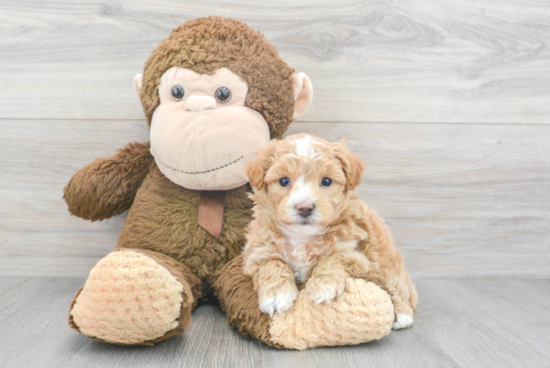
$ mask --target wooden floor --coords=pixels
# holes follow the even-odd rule
[[[286,368],[329,367],[466,367],[470,368],[481,367],[550,367],[550,314],[547,307],[550,302],[550,279],[460,279],[418,280],[417,285],[421,301],[412,328],[392,333],[379,341],[357,346],[315,349],[300,352],[273,349],[247,338],[228,327],[224,314],[215,306],[203,306],[194,312],[194,324],[186,333],[153,347],[124,347],[105,344],[91,340],[70,329],[66,323],[68,304],[84,279],[1,277],[0,285],[0,367],[282,367]]]

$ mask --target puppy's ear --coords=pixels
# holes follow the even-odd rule
[[[260,190],[264,189],[265,185],[264,179],[267,171],[273,163],[274,155],[278,142],[278,141],[274,139],[269,142],[265,149],[259,152],[254,160],[248,163],[246,167],[246,173],[249,179],[251,186],[256,190]]]
[[[358,158],[358,155],[353,153],[348,149],[343,141],[339,143],[331,143],[336,157],[341,163],[346,179],[346,189],[353,190],[360,184],[364,170],[364,162]]]

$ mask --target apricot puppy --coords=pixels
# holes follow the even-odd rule
[[[398,329],[410,326],[413,322],[413,313],[417,304],[417,293],[405,267],[400,252],[393,246],[389,230],[377,213],[361,202],[355,189],[361,181],[363,170],[363,163],[341,143],[330,143],[317,137],[302,134],[290,136],[280,141],[272,140],[247,167],[247,173],[254,191],[251,197],[255,201],[253,220],[249,225],[245,253],[244,273],[252,277],[262,312],[272,315],[275,311],[283,313],[292,307],[303,284],[311,299],[318,303],[329,303],[344,292],[346,279],[350,277],[361,278],[376,283],[390,294],[395,310],[396,318],[392,328]]]

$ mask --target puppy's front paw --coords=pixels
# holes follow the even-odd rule
[[[259,307],[262,312],[267,313],[271,316],[273,316],[274,312],[283,313],[289,310],[292,306],[298,295],[298,290],[295,284],[287,283],[272,289],[261,291],[259,293]]]
[[[332,277],[328,276],[321,276],[319,277],[313,277],[307,282],[306,286],[306,290],[309,294],[311,299],[318,304],[324,302],[330,304],[333,299],[339,296],[344,292],[346,284],[345,279],[342,281],[337,278]]]
[[[414,320],[412,315],[402,314],[398,314],[397,317],[397,321],[394,322],[392,328],[395,330],[406,328],[412,325],[414,321]]]

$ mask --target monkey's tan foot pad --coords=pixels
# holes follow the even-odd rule
[[[164,267],[158,264],[153,258],[132,250],[114,251],[100,261],[91,271],[88,279],[75,298],[71,307],[69,321],[70,325],[82,333],[94,339],[117,344],[132,345],[136,344],[149,345],[177,333],[183,302],[183,285]]]
[[[330,304],[315,304],[304,290],[301,291],[294,305],[290,310],[283,314],[275,313],[269,330],[272,342],[286,348],[302,350],[313,347],[343,345],[352,345],[379,339],[388,334],[391,330],[394,319],[394,308],[390,297],[388,293],[372,282],[368,282],[363,279],[347,278],[345,292]]]

